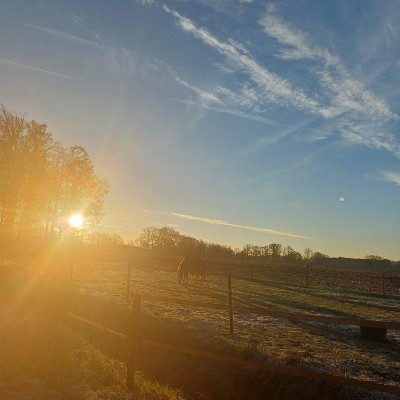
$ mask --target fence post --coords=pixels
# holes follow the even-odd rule
[[[229,304],[229,311],[230,329],[230,335],[233,335],[233,312],[232,299],[232,295],[231,278],[231,274],[229,274],[228,277],[228,286]]]
[[[306,288],[308,288],[309,272],[309,266],[307,263],[306,270]]]
[[[126,381],[127,387],[132,391],[135,387],[134,379],[135,375],[137,356],[137,352],[139,341],[139,328],[140,318],[141,298],[137,294],[133,296],[132,303],[131,319],[129,328],[128,337],[128,349],[127,372]]]
[[[382,293],[384,297],[385,295],[385,279],[384,272],[382,272]]]
[[[131,271],[131,262],[128,262],[127,265],[127,274],[126,291],[126,298],[129,303],[130,297],[130,289]]]

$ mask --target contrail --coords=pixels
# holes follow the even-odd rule
[[[23,69],[26,69],[38,72],[49,74],[56,77],[60,77],[66,79],[72,79],[72,78],[66,75],[58,73],[44,69],[34,67],[29,65],[23,64],[16,62],[0,58],[0,64],[6,65],[8,66],[15,67]]]
[[[312,237],[294,233],[276,230],[271,228],[267,228],[248,225],[239,224],[217,219],[215,219],[204,217],[199,217],[185,214],[170,212],[164,212],[167,214],[188,220],[191,220],[211,224],[227,226],[237,228],[266,233],[282,236],[305,239],[316,239]]]

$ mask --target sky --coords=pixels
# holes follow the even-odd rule
[[[53,136],[65,146],[82,145],[87,149],[95,165],[97,175],[109,179],[110,190],[105,200],[105,215],[98,230],[119,234],[127,241],[135,238],[147,227],[171,226],[183,235],[238,248],[248,243],[261,246],[277,242],[301,252],[307,247],[331,256],[364,258],[368,253],[400,261],[399,230],[400,222],[400,3],[396,0],[338,0],[334,1],[290,0],[272,2],[257,0],[0,0],[0,103],[10,110],[46,124]]]

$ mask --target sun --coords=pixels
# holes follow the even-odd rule
[[[84,220],[82,214],[78,213],[74,213],[76,214],[71,215],[68,220],[69,225],[74,228],[78,228],[82,226],[84,222]]]

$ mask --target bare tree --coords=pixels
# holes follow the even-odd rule
[[[273,260],[277,260],[281,255],[282,253],[282,246],[283,245],[274,243],[269,245],[270,253]]]
[[[24,116],[11,113],[2,105],[0,111],[0,229],[3,245],[5,240],[12,240],[18,232],[19,238],[23,238],[39,228],[46,234],[57,229],[60,235],[63,231],[59,222],[67,219],[69,214],[73,211],[79,211],[93,224],[98,222],[102,214],[104,197],[108,190],[108,185],[106,181],[98,178],[95,173],[93,164],[86,150],[80,146],[75,146],[66,149],[56,143],[45,125],[35,121],[27,122]]]
[[[305,261],[311,261],[313,257],[314,253],[310,248],[308,248],[304,249],[304,253],[303,251]]]

